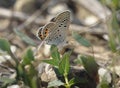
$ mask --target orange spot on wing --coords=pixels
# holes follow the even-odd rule
[[[45,38],[47,36],[49,31],[47,30],[49,29],[45,29],[44,36]]]
[[[44,37],[42,33],[43,28],[40,28],[38,32],[38,37],[42,40],[44,40]]]

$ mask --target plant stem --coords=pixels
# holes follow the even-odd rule
[[[70,88],[69,81],[68,83],[68,78],[66,74],[64,74],[64,75],[66,86],[64,87],[69,88]]]

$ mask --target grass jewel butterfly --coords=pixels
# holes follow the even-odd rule
[[[37,37],[41,40],[42,40],[42,41],[41,45],[40,46],[44,43],[43,42],[44,42],[49,45],[54,45],[58,46],[63,45],[68,42],[67,41],[66,39],[68,30],[70,23],[70,11],[65,11],[59,14],[48,23],[44,26],[39,28],[37,33]]]

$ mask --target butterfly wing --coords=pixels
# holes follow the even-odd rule
[[[52,45],[52,44],[57,45],[62,44],[60,43],[66,42],[67,31],[69,27],[70,21],[70,12],[68,11],[66,11],[60,14],[55,18],[54,17],[54,21],[55,25],[51,28],[53,29],[49,29],[51,30],[49,33],[48,38],[45,39],[46,43]]]
[[[55,24],[52,22],[49,23],[44,26],[39,28],[37,33],[37,37],[41,40],[45,40],[45,39],[51,31],[52,28]]]
[[[36,34],[37,36],[40,40],[44,40],[44,37],[42,31],[43,27],[40,27],[37,32]]]

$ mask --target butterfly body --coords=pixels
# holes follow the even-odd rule
[[[53,45],[59,45],[65,43],[66,43],[66,39],[69,26],[70,22],[70,12],[68,11],[64,11],[66,12],[63,12],[58,15],[56,15],[58,16],[54,18],[50,21],[52,22],[50,22],[44,26],[39,29],[37,35],[39,38],[40,39],[43,41],[45,41],[46,44]]]

